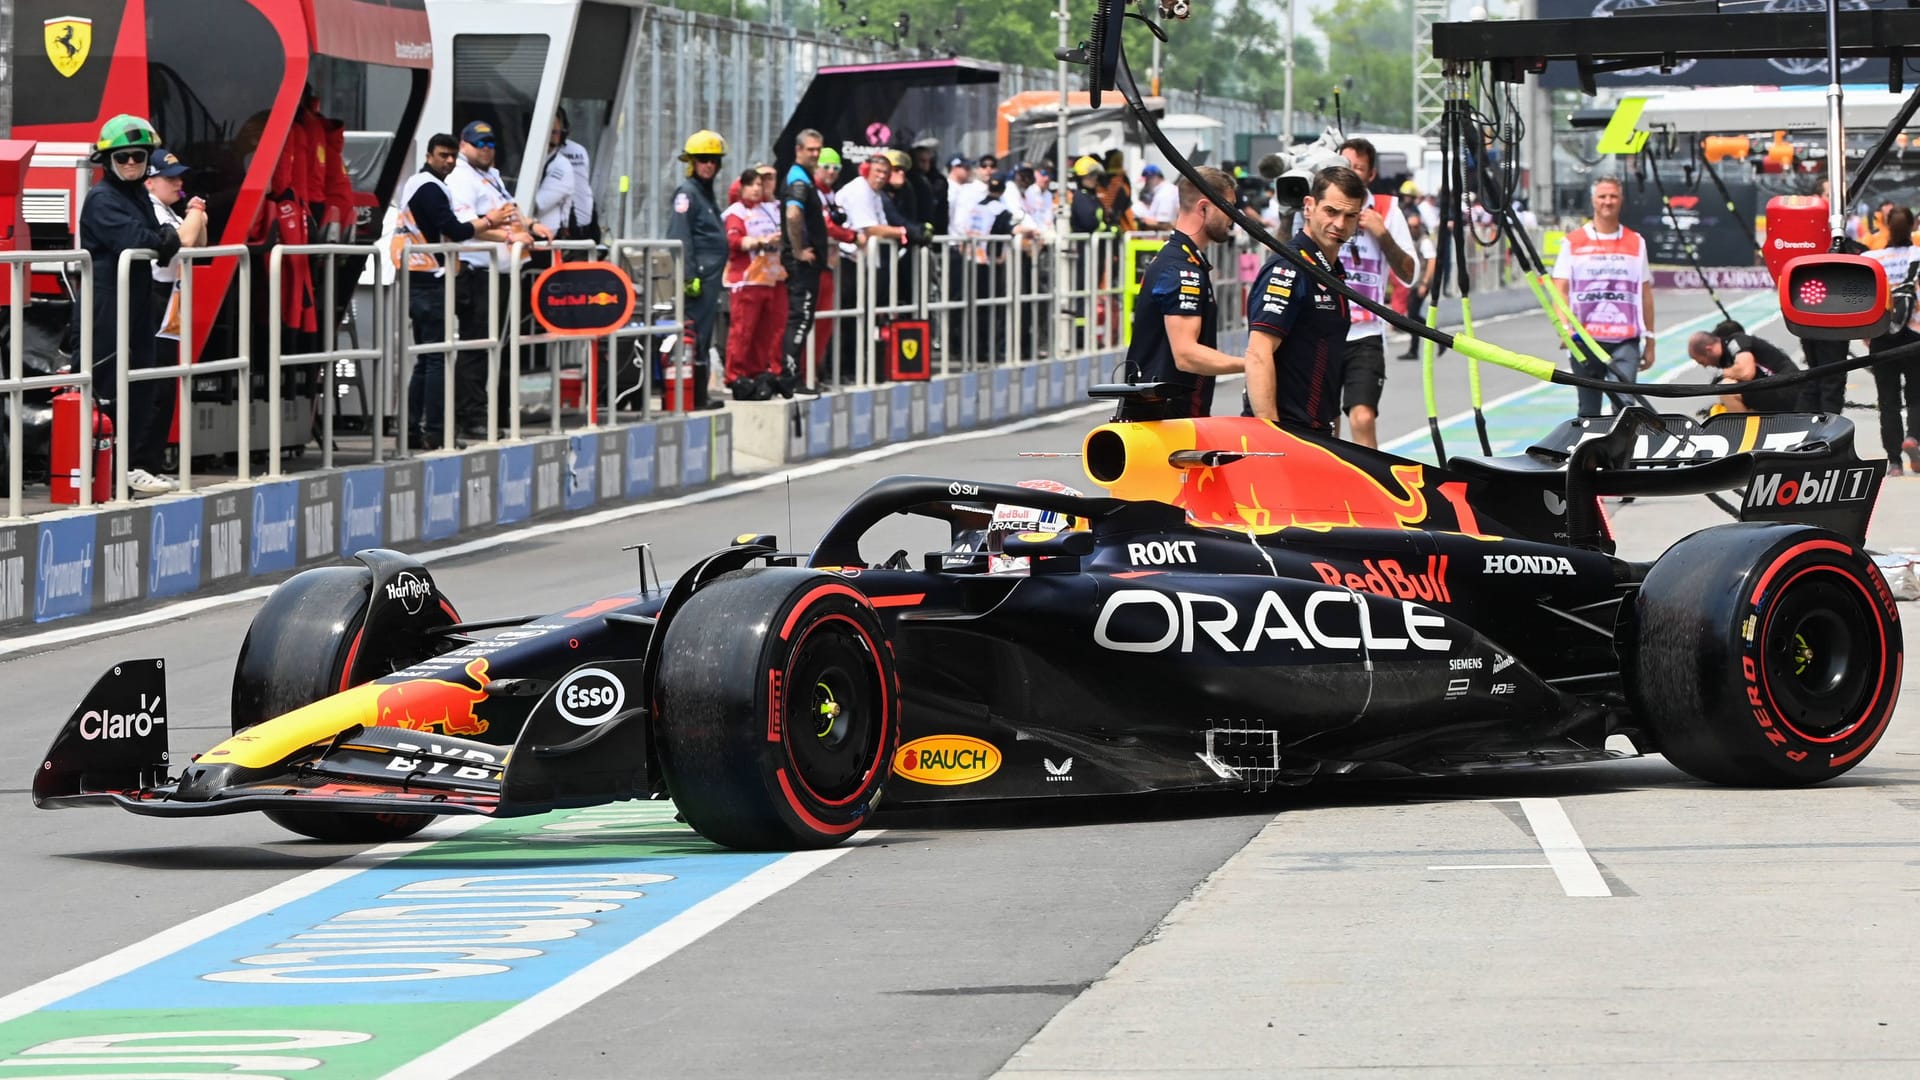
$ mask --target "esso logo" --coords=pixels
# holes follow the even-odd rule
[[[591,727],[601,724],[618,714],[624,702],[624,686],[614,675],[600,668],[584,668],[569,674],[555,690],[554,698],[556,709],[563,718],[576,725]]]

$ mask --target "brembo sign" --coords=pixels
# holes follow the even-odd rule
[[[1289,646],[1296,651],[1449,651],[1454,639],[1436,635],[1448,625],[1445,618],[1406,600],[1370,603],[1354,591],[1328,588],[1290,596],[1269,588],[1246,610],[1244,601],[1203,593],[1124,589],[1111,593],[1100,609],[1093,631],[1095,643],[1112,651],[1131,653],[1193,652],[1254,653],[1268,646]]]

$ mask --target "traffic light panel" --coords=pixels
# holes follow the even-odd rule
[[[1883,333],[1889,302],[1889,285],[1882,263],[1864,256],[1830,253],[1799,256],[1786,263],[1777,277],[1779,303],[1788,328],[1800,338],[1820,340],[1844,340],[1875,337]]]

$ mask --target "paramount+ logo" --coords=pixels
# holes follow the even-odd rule
[[[1784,473],[1756,474],[1750,484],[1746,502],[1748,508],[1783,508],[1831,505],[1844,502],[1861,501],[1867,498],[1872,489],[1873,468],[1868,467],[1833,468],[1817,472],[1804,472],[1796,476]]]

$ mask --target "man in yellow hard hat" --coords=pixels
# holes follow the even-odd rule
[[[709,357],[723,289],[723,276],[728,256],[725,228],[713,184],[727,149],[723,138],[711,130],[700,130],[689,137],[679,159],[686,163],[686,176],[675,189],[667,236],[683,244],[685,272],[685,338],[693,368],[695,409],[719,408],[723,403],[709,398]]]

